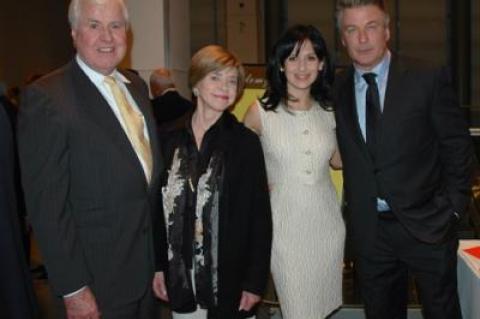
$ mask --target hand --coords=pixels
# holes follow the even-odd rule
[[[256,303],[257,304],[261,299],[261,297],[252,293],[246,291],[242,291],[242,296],[240,302],[239,311],[250,311]]]
[[[166,289],[164,274],[163,272],[156,272],[154,277],[153,280],[152,287],[155,295],[160,299],[166,302],[168,302],[169,301],[168,296]]]
[[[68,297],[64,297],[64,302],[68,319],[100,319],[100,314],[96,302],[95,298],[92,292],[89,287],[86,287],[74,295]]]

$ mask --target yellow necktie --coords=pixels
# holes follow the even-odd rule
[[[152,169],[152,155],[150,146],[144,135],[144,122],[142,114],[136,111],[128,101],[124,93],[118,85],[113,77],[107,75],[104,80],[110,88],[125,124],[127,135],[137,155],[143,159],[145,166],[147,181],[150,182]]]

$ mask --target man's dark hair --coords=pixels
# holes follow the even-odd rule
[[[372,5],[376,6],[382,10],[385,14],[385,24],[388,25],[389,21],[389,16],[386,10],[386,0],[337,0],[336,7],[336,11],[337,27],[340,29],[341,18],[343,13],[343,10],[351,8],[359,7],[363,6]]]

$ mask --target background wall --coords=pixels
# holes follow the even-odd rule
[[[226,34],[225,9],[226,5],[225,1],[213,0],[190,0],[190,7],[191,11],[190,20],[191,44],[191,54],[207,44],[216,43],[216,44],[225,45]]]
[[[180,92],[186,96],[191,95],[187,86],[187,74],[190,61],[190,29],[188,21],[190,20],[190,0],[144,0],[140,1],[130,0],[127,3],[129,11],[131,23],[131,50],[125,60],[123,61],[122,66],[132,68],[138,70],[144,79],[148,82],[151,71],[159,67],[166,67],[172,70],[173,78]]]
[[[0,81],[10,86],[22,85],[28,76],[39,73],[44,74],[68,62],[74,54],[67,17],[69,0],[32,0],[10,1],[0,1]],[[172,69],[174,78],[179,84],[179,89],[184,95],[189,96],[189,91],[186,84],[186,76],[190,60],[190,13],[189,0],[125,0],[130,13],[131,29],[129,33],[130,50],[122,63],[123,67],[137,69],[147,81],[152,69],[159,67],[167,67]]]
[[[46,73],[53,69],[66,63],[72,55],[73,51],[71,44],[70,33],[67,20],[67,0],[27,0],[15,1],[1,0],[0,5],[0,82],[4,82],[11,86],[22,84],[27,76],[37,73]]]
[[[472,105],[480,109],[480,1],[476,0],[478,1],[473,1],[472,16],[473,31],[472,34],[472,68],[473,72],[472,79]]]
[[[227,4],[243,2],[239,0],[127,0],[132,20],[132,50],[122,65],[138,69],[147,79],[151,69],[162,65],[173,69],[174,77],[184,95],[189,96],[187,85],[187,72],[191,54],[204,45],[212,43],[227,45],[229,18]],[[67,8],[69,0],[32,0],[10,1],[0,1],[0,82],[5,82],[10,86],[22,84],[29,75],[48,72],[72,59],[73,51],[67,19]],[[447,37],[449,18],[446,5],[450,0],[401,0],[389,1],[392,33],[391,48],[405,55],[441,63],[447,63],[450,43]],[[272,43],[287,26],[297,23],[313,24],[319,28],[325,37],[329,47],[339,64],[348,63],[347,58],[335,32],[334,19],[334,1],[300,0],[245,0],[245,2],[257,2],[259,40],[258,52],[264,51],[254,62],[263,63]],[[480,2],[473,0],[471,14],[472,26],[471,57],[471,105],[480,106]]]
[[[303,0],[302,0],[288,0],[287,6],[288,18],[288,27],[297,24],[302,24],[313,25],[319,29],[325,39],[327,46],[330,51],[333,51],[335,46],[335,39],[334,10],[335,6],[334,1]]]
[[[445,1],[431,0],[424,0],[420,1],[414,0],[401,0],[399,8],[400,28],[399,41],[400,45],[399,52],[403,55],[429,61],[438,64],[443,64],[447,63],[447,31],[446,8]]]
[[[167,36],[165,28],[164,5],[164,0],[142,0],[142,2],[131,0],[126,2],[129,12],[130,21],[131,27],[129,36],[129,40],[131,49],[122,63],[123,67],[133,68],[139,71],[144,77],[148,78],[150,70],[158,66],[164,66],[166,63],[166,49],[165,40]]]

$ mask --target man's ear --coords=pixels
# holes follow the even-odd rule
[[[385,37],[386,42],[388,42],[390,39],[390,30],[389,26],[386,26]]]

